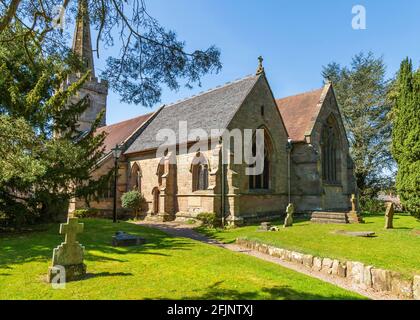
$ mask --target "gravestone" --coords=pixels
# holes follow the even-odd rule
[[[293,219],[294,207],[292,203],[289,203],[286,209],[286,215],[287,213],[284,223],[284,228],[289,227],[293,225]]]
[[[386,210],[385,215],[386,224],[385,222],[385,229],[393,229],[393,223],[394,209],[394,205],[392,202],[388,202]]]
[[[86,273],[86,266],[83,262],[84,258],[84,247],[77,242],[76,239],[77,234],[83,232],[84,225],[82,223],[78,223],[78,218],[69,217],[66,224],[60,224],[60,234],[65,234],[65,240],[63,243],[53,250],[52,266],[49,268],[48,277],[48,282],[52,282],[56,275],[60,275],[60,278],[66,281],[76,280],[82,278]],[[65,274],[59,274],[65,271]]]
[[[357,199],[355,194],[352,194],[350,199],[351,205],[351,210],[352,211],[348,212],[347,216],[350,223],[364,223],[363,219],[362,218],[359,214],[357,210]]]
[[[341,230],[337,230],[333,233],[340,234],[356,237],[373,237],[375,236],[375,232],[373,231],[349,231]]]
[[[147,241],[143,238],[138,236],[128,234],[122,231],[117,231],[113,237],[112,238],[112,245],[115,246],[133,246],[143,244]]]
[[[271,223],[269,222],[261,222],[260,227],[259,225],[259,230],[264,231],[269,231],[271,227]]]

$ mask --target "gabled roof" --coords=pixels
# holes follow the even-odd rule
[[[106,133],[106,137],[104,141],[104,145],[105,149],[104,153],[106,154],[110,152],[112,148],[116,147],[116,144],[120,144],[124,142],[145,122],[154,114],[152,112],[147,114],[143,115],[124,121],[110,125],[98,128],[95,132],[95,135],[105,132]]]
[[[305,135],[309,135],[312,130],[313,125],[319,113],[320,105],[323,101],[323,93],[326,88],[325,86],[319,89],[279,99],[276,99],[277,105],[282,117],[290,138],[294,141],[305,141]]]
[[[252,75],[236,81],[235,81],[173,104],[165,106],[137,138],[128,148],[125,153],[131,153],[158,148],[162,142],[155,138],[160,129],[169,129],[174,131],[177,139],[177,143],[181,144],[191,141],[178,141],[183,138],[179,136],[179,121],[187,121],[188,132],[194,129],[203,129],[208,134],[209,138],[215,138],[211,136],[211,129],[225,129],[228,125],[234,115],[258,80],[261,75]]]

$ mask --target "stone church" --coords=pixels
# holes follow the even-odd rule
[[[147,202],[142,211],[145,217],[166,221],[193,217],[202,212],[214,212],[229,223],[238,224],[278,217],[284,213],[288,203],[293,203],[297,212],[347,212],[350,207],[350,195],[357,193],[347,137],[332,85],[328,83],[316,90],[284,98],[276,99],[267,79],[261,58],[257,73],[218,87],[179,102],[162,106],[153,112],[111,125],[104,125],[96,131],[106,133],[105,151],[98,168],[91,174],[98,177],[115,167],[112,149],[118,144],[123,150],[118,162],[117,199],[117,210],[122,210],[120,198],[123,193],[136,188],[143,194]],[[231,130],[264,129],[264,169],[261,175],[249,176],[245,174],[246,164],[224,163],[221,159],[232,154],[223,155],[221,137],[210,133],[212,129]],[[79,9],[72,49],[83,58],[92,70],[92,77],[82,88],[78,97],[89,95],[91,106],[79,118],[81,130],[86,130],[101,110],[106,110],[107,82],[95,78],[88,13]],[[160,143],[156,136],[161,129],[169,129],[179,135],[179,124],[186,120],[189,130],[201,129],[208,133],[208,150],[202,151],[168,152],[161,156],[156,156]],[[107,193],[100,196],[99,202],[91,202],[89,206],[105,211],[113,211],[113,180]],[[70,204],[70,211],[86,207],[84,200],[76,199]],[[189,146],[197,142],[179,138],[177,145]]]

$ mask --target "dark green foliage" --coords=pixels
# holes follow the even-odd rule
[[[398,165],[398,171],[396,181],[396,190],[405,209],[418,218],[420,218],[420,69],[414,72],[411,60],[408,58],[402,62],[391,96],[394,103],[392,115],[393,128],[392,139],[392,153]]]
[[[375,58],[372,53],[359,53],[353,57],[349,67],[343,67],[333,62],[323,68],[323,77],[332,81],[333,86],[346,129],[350,145],[350,153],[355,165],[355,173],[357,185],[361,192],[361,196],[375,197],[378,191],[391,186],[394,178],[392,174],[395,166],[390,153],[391,126],[388,116],[391,105],[387,98],[390,81],[385,79],[386,69],[382,58]]]
[[[86,208],[84,209],[77,209],[73,211],[73,215],[76,217],[81,218],[96,218],[101,216],[101,212],[99,209],[91,208]]]
[[[91,174],[102,154],[102,143],[105,135],[94,135],[97,124],[93,125],[91,131],[81,135],[77,128],[77,117],[88,107],[86,98],[73,105],[68,104],[69,97],[73,96],[90,74],[86,73],[78,81],[66,88],[60,86],[70,73],[83,70],[79,61],[69,54],[43,56],[37,42],[25,42],[21,37],[11,42],[1,42],[5,38],[12,37],[21,30],[21,26],[17,24],[0,35],[0,132],[0,208],[3,218],[0,223],[18,225],[40,221],[50,220],[66,212],[69,199],[75,196],[88,199],[95,197],[95,193],[106,185],[110,174],[95,181],[91,179]]]
[[[220,219],[218,219],[216,214],[214,213],[202,212],[204,213],[200,213],[197,215],[197,219],[201,221],[203,226],[209,227],[213,227],[212,228],[220,226]]]
[[[135,190],[132,190],[125,193],[121,196],[121,201],[123,209],[124,208],[133,210],[137,218],[138,213],[141,209],[142,207],[145,203],[145,199],[144,197],[139,191]]]
[[[385,210],[385,204],[384,202],[379,200],[376,196],[364,195],[359,198],[361,208],[364,213],[373,214],[384,214]]]

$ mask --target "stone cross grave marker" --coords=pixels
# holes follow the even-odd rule
[[[393,223],[394,209],[394,205],[392,202],[388,202],[386,210],[385,215],[386,224],[385,222],[385,229],[393,229]]]
[[[356,212],[357,211],[356,204],[356,198],[355,194],[352,194],[351,196],[351,200],[352,212]]]
[[[286,215],[287,213],[284,223],[284,228],[289,227],[293,225],[293,219],[294,207],[292,203],[289,203],[286,209]]]
[[[66,281],[76,280],[79,279],[86,274],[86,266],[83,262],[84,256],[84,247],[76,241],[77,234],[83,232],[84,226],[83,224],[78,222],[78,218],[69,217],[66,224],[60,224],[60,234],[65,234],[65,240],[63,243],[53,250],[53,254],[52,265],[49,269],[48,276],[48,281],[51,282],[56,274],[64,270],[65,274],[64,277]]]

